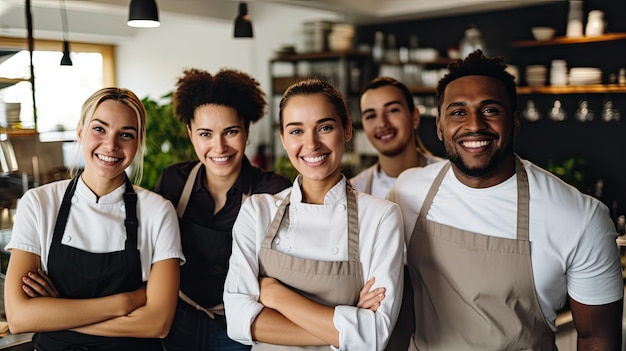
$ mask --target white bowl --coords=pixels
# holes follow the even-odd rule
[[[548,27],[531,27],[531,31],[534,37],[537,41],[544,41],[552,39],[556,31],[554,28]]]
[[[439,53],[437,49],[431,48],[417,48],[413,50],[412,55],[412,59],[418,62],[430,62],[434,61],[439,57]]]

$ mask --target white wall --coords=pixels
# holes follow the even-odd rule
[[[298,47],[299,33],[304,21],[323,19],[342,21],[341,17],[333,12],[305,9],[283,5],[260,3],[250,3],[249,10],[253,23],[255,37],[251,39],[241,38],[233,38],[233,21],[214,20],[160,12],[161,27],[140,30],[136,36],[119,44],[116,52],[117,82],[119,86],[131,89],[141,98],[148,96],[157,99],[173,90],[177,79],[185,68],[201,68],[213,73],[223,67],[234,68],[248,73],[260,82],[263,90],[269,94],[269,61],[273,55],[274,51],[285,45],[293,45]],[[271,137],[269,115],[252,126],[247,154],[251,156],[259,142],[268,142]]]

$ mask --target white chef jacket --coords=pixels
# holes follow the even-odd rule
[[[324,205],[303,203],[298,177],[291,188],[276,194],[256,194],[247,199],[242,206],[233,229],[233,247],[229,271],[225,282],[224,299],[229,337],[241,343],[250,345],[254,343],[251,334],[251,325],[263,307],[258,301],[259,291],[259,271],[258,256],[265,233],[285,196],[291,191],[289,210],[289,220],[282,223],[278,233],[272,244],[272,249],[301,258],[329,261],[344,261],[348,259],[346,179],[342,179],[325,195]],[[386,287],[386,296],[376,312],[351,306],[336,306],[333,321],[340,335],[340,346],[337,350],[383,350],[385,346],[398,314],[402,295],[403,273],[403,242],[402,221],[399,208],[393,203],[359,192],[357,198],[359,233],[359,250],[364,282],[373,277],[377,278],[374,287]]]

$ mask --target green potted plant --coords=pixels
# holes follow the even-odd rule
[[[147,97],[141,100],[147,112],[146,131],[146,153],[144,157],[144,171],[141,186],[147,189],[153,190],[163,170],[168,166],[175,163],[196,159],[194,150],[192,145],[188,138],[186,126],[177,119],[174,115],[172,101],[171,103],[171,93],[162,97],[162,99],[167,99],[166,103],[162,104]]]

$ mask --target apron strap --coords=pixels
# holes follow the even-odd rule
[[[137,250],[137,236],[138,222],[136,209],[137,203],[137,195],[134,191],[133,186],[127,176],[125,178],[125,190],[124,197],[125,209],[126,213],[125,224],[127,236],[125,246],[127,251],[132,250]]]
[[[68,186],[66,190],[60,207],[58,213],[53,234],[51,246],[51,252],[53,248],[58,248],[61,244],[61,240],[66,227],[67,221],[69,214],[71,206],[71,199],[74,193],[77,186],[78,181],[82,171],[76,176],[76,177],[72,179]]]
[[[528,241],[529,239],[529,193],[528,176],[525,170],[522,160],[516,155],[515,166],[517,181],[517,200],[518,204],[517,217],[517,239]],[[446,161],[446,163],[443,167],[433,182],[433,184],[429,190],[420,210],[419,216],[425,219],[432,204],[433,200],[442,181],[450,167],[450,161]]]
[[[446,162],[434,180],[432,185],[421,207],[420,211],[419,216],[425,219],[440,185],[451,165],[450,161],[446,161]]]
[[[198,173],[203,163],[198,162],[192,169],[187,179],[183,189],[176,209],[178,217],[182,218],[187,206],[190,196],[192,188]]]
[[[196,310],[204,312],[210,319],[215,319],[215,315],[219,315],[224,316],[225,314],[224,304],[222,303],[210,308],[205,308],[199,304],[182,292],[180,289],[178,294],[179,298],[188,304],[196,309]]]
[[[369,173],[366,180],[366,185],[364,191],[365,193],[370,194],[372,193],[372,185],[373,181],[374,173],[377,172],[379,165],[378,161],[377,163],[372,166],[372,171],[370,172]]]
[[[356,194],[355,190],[351,186],[347,181],[346,193],[347,197],[347,209],[348,243],[348,256],[350,261],[356,262],[360,262],[359,249],[359,236],[358,213]]]
[[[518,190],[517,195],[518,199],[517,220],[517,239],[528,241],[529,239],[529,206],[530,198],[529,193],[528,176],[525,170],[522,160],[516,154],[516,166],[517,184]]]
[[[262,247],[267,249],[271,249],[271,243],[278,232],[278,230],[282,221],[286,211],[285,211],[290,202],[291,190],[286,195],[284,199],[278,209],[265,235],[262,243]]]
[[[347,180],[346,182],[347,212],[348,242],[348,259],[351,261],[358,262],[360,261],[359,250],[359,237],[358,214],[357,202],[356,197],[356,193]],[[262,243],[262,248],[271,249],[271,244],[276,235],[285,215],[287,207],[290,203],[291,190],[282,202],[267,231]]]

